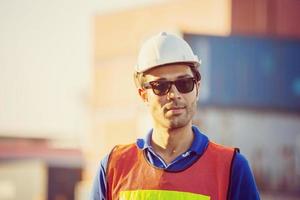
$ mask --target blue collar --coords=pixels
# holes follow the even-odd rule
[[[192,144],[188,151],[194,152],[198,154],[198,155],[202,155],[205,150],[207,147],[209,141],[207,136],[200,132],[200,131],[196,126],[192,126],[192,128],[194,135],[194,139]],[[153,129],[151,129],[145,137],[140,139],[137,139],[136,144],[139,149],[143,150],[148,149],[153,150],[151,144],[151,140]]]

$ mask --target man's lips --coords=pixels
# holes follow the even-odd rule
[[[176,115],[181,114],[184,112],[185,108],[184,106],[179,106],[181,107],[175,106],[177,107],[172,107],[166,108],[166,113],[169,114],[175,115],[174,114]]]
[[[176,110],[185,109],[185,107],[183,106],[181,107],[171,107],[166,109],[167,111],[172,110]]]

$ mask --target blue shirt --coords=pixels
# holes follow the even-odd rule
[[[138,148],[145,151],[148,159],[154,166],[165,169],[169,171],[179,171],[183,170],[194,163],[204,152],[208,145],[209,141],[208,137],[201,133],[197,127],[193,126],[192,128],[194,135],[194,139],[190,148],[184,153],[178,156],[175,160],[168,164],[166,164],[160,156],[155,153],[151,145],[152,129],[145,138],[137,140],[136,144]],[[253,175],[246,159],[242,154],[236,152],[233,162],[229,192],[229,200],[255,200],[260,199]],[[106,200],[106,172],[109,154],[102,159],[94,181],[91,194],[90,199],[95,200]]]

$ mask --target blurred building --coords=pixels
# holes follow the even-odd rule
[[[49,200],[61,200],[74,199],[76,184],[82,180],[82,171],[84,163],[83,155],[79,149],[68,149],[56,147],[50,140],[38,138],[24,138],[0,137],[0,195],[1,199],[10,200],[16,199]]]

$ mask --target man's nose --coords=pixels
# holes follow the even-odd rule
[[[168,93],[167,94],[168,99],[171,99],[180,98],[180,92],[179,92],[174,84],[173,83]]]

